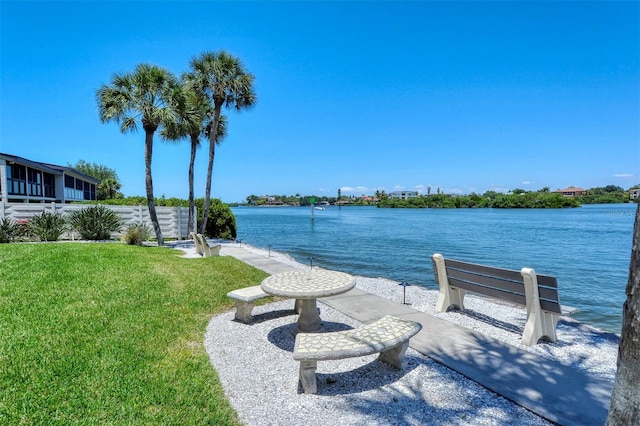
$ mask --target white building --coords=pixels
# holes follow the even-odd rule
[[[397,191],[389,193],[389,197],[392,199],[400,199],[405,200],[411,198],[417,197],[419,192],[415,191]]]

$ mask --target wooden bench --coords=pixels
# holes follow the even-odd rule
[[[378,359],[400,369],[404,368],[404,357],[409,344],[409,339],[419,332],[422,327],[419,323],[390,316],[386,316],[377,321],[357,329],[324,333],[298,333],[296,337],[293,355],[294,360],[300,361],[299,380],[305,393],[317,393],[316,369],[318,361],[342,359],[380,353]]]
[[[260,285],[237,289],[227,293],[227,297],[235,300],[236,313],[235,314],[235,319],[246,324],[251,323],[253,318],[252,311],[255,305],[255,301],[271,296],[271,295],[263,291]],[[296,299],[294,306],[294,312],[299,315],[301,308],[301,301]]]
[[[532,268],[523,268],[519,271],[503,269],[459,261],[451,259],[445,259],[441,254],[437,253],[432,256],[436,280],[439,284],[439,292],[436,308],[436,312],[445,312],[452,306],[459,309],[464,309],[464,297],[467,292],[474,293],[526,306],[527,319],[524,328],[521,341],[523,345],[530,346],[534,345],[542,338],[553,342],[557,341],[556,330],[558,318],[563,312],[560,304],[556,278],[548,275],[537,275]]]

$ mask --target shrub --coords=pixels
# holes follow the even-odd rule
[[[125,234],[122,238],[127,244],[132,245],[142,245],[143,242],[149,240],[152,233],[151,228],[145,224],[133,224],[128,226]]]
[[[237,235],[237,227],[235,217],[229,207],[219,199],[212,198],[211,201],[205,233],[210,238],[217,238],[231,240],[235,239]],[[201,223],[202,219],[203,203],[204,205],[203,198],[196,201],[198,209],[198,222]],[[200,205],[197,204],[202,200]]]
[[[64,216],[46,211],[43,211],[42,213],[34,215],[31,219],[28,225],[28,229],[32,235],[43,241],[57,241],[61,234],[63,234],[67,229],[67,222]]]
[[[19,226],[10,218],[2,218],[0,221],[0,243],[9,243],[13,241],[19,234]]]
[[[99,205],[72,212],[69,216],[69,221],[73,229],[80,234],[82,239],[93,240],[106,240],[111,238],[111,233],[119,231],[122,227],[122,221],[117,213],[101,205]]]

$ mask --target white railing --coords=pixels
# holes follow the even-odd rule
[[[4,204],[0,202],[0,218],[10,218],[16,221],[25,221],[37,214],[47,211],[52,213],[65,214],[92,206],[94,204],[72,204],[48,203],[35,203],[31,204],[21,203],[8,203]],[[188,222],[188,207],[164,207],[156,206],[156,214],[164,238],[187,239],[190,232],[187,228]],[[155,237],[147,206],[129,206],[103,205],[108,209],[112,210],[120,216],[124,224],[120,233],[113,233],[112,238],[119,238],[130,224],[147,224]],[[66,234],[61,238],[67,238]]]

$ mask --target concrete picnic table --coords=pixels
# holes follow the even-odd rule
[[[296,304],[301,303],[299,307],[298,330],[304,332],[311,332],[318,331],[322,324],[317,309],[316,299],[344,293],[355,287],[355,278],[347,273],[325,270],[300,271],[291,271],[275,274],[262,281],[261,287],[264,292],[276,296],[296,299]]]

